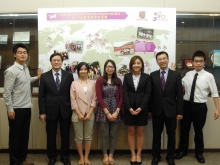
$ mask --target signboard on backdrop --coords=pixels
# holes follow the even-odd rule
[[[155,59],[156,52],[165,51],[169,54],[169,62],[175,62],[176,26],[176,9],[172,8],[163,8],[119,7],[113,8],[101,7],[99,8],[46,8],[38,9],[39,55],[39,63],[40,67],[47,71],[51,68],[49,58],[52,53],[57,52],[61,53],[63,55],[64,59],[62,68],[65,69],[67,66],[75,68],[77,63],[83,61],[89,63],[98,62],[98,66],[93,67],[99,67],[100,72],[103,71],[103,66],[106,60],[110,59],[114,60],[117,66],[117,73],[122,76],[129,70],[129,63],[131,56],[138,55],[142,57],[144,61],[145,72],[149,73],[155,70],[159,69]],[[76,74],[73,68],[72,74]]]

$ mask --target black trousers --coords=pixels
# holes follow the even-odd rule
[[[203,130],[204,125],[205,125],[207,113],[207,108],[206,103],[191,103],[188,101],[184,101],[184,107],[183,105],[184,110],[183,114],[183,118],[180,123],[181,123],[181,128],[180,133],[181,131],[180,137],[179,150],[185,152],[189,151],[188,150],[189,140],[189,132],[191,127],[191,123],[193,123],[193,125],[195,133],[194,139],[195,145],[195,154],[202,154],[204,150]]]
[[[69,147],[70,133],[70,129],[71,117],[64,119],[62,117],[60,113],[58,117],[56,120],[46,120],[46,124],[47,140],[47,155],[49,159],[56,159],[58,154],[57,151],[56,144],[56,140],[58,121],[60,125],[61,147],[61,151],[60,149],[61,159],[64,159],[69,158]]]
[[[14,109],[15,114],[15,118],[16,119],[12,120],[8,118],[9,122],[9,149],[10,165],[19,165],[27,158],[27,154],[29,138],[29,133],[31,114],[31,108],[17,108],[19,109]]]
[[[160,154],[161,152],[161,136],[163,129],[165,123],[166,128],[166,132],[168,136],[167,153],[166,159],[174,159],[175,147],[175,139],[176,121],[176,117],[174,117],[170,118],[165,115],[163,111],[160,116],[154,116],[154,114],[152,119],[153,129],[153,139],[152,150],[152,154],[154,158],[161,158]]]

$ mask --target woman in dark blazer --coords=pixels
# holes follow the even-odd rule
[[[143,59],[139,56],[133,56],[130,61],[129,67],[130,69],[130,73],[126,74],[124,77],[123,88],[124,92],[125,110],[124,109],[125,117],[125,123],[128,127],[128,141],[131,152],[131,162],[130,160],[131,165],[140,165],[142,164],[141,155],[144,139],[144,126],[148,124],[148,101],[150,96],[151,88],[151,84],[150,80],[149,75],[144,73],[144,66]],[[135,133],[136,135],[137,153],[135,153]]]

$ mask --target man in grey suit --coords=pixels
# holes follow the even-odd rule
[[[60,125],[61,141],[61,156],[60,160],[65,165],[71,165],[69,158],[69,147],[70,125],[72,112],[71,108],[70,99],[70,89],[73,79],[73,75],[70,73],[61,69],[63,59],[60,53],[55,53],[50,56],[50,61],[52,66],[52,70],[42,74],[40,81],[38,101],[39,101],[40,120],[44,122],[46,120],[47,144],[47,155],[49,159],[48,165],[54,165],[56,161],[57,156],[56,145],[56,139],[57,127],[58,121]]]

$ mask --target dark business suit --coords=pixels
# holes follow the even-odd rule
[[[152,112],[153,122],[153,140],[152,153],[154,158],[156,158],[160,159],[161,135],[161,134],[163,130],[164,123],[165,123],[168,136],[168,140],[167,153],[166,159],[174,159],[175,145],[175,138],[176,120],[176,116],[178,115],[182,115],[183,113],[183,94],[181,81],[181,77],[179,73],[175,71],[173,71],[169,69],[167,77],[164,91],[162,90],[162,86],[160,76],[160,70],[151,73],[150,76],[152,87],[151,97],[150,100],[150,111]]]
[[[39,96],[38,96],[40,115],[45,113],[46,117],[46,121],[47,141],[47,150],[48,158],[51,159],[56,159],[57,155],[56,146],[56,137],[58,120],[60,124],[61,144],[61,159],[65,159],[69,157],[69,137],[71,117],[72,113],[70,101],[70,88],[73,80],[73,76],[72,74],[61,69],[61,81],[59,91],[58,90],[55,83],[54,76],[51,70],[41,75],[39,90]]]
[[[124,76],[123,87],[124,94],[125,110],[124,115],[125,113],[125,124],[131,126],[142,126],[147,125],[148,121],[148,102],[150,97],[151,85],[149,74],[141,73],[140,78],[137,89],[135,92],[134,81],[133,83],[132,73],[129,73]],[[129,110],[130,108],[134,108],[132,109],[135,110],[140,107],[142,109],[138,115],[132,115]]]

